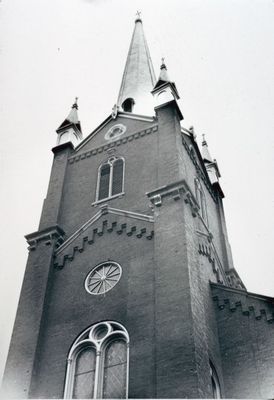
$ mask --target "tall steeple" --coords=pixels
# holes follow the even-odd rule
[[[135,26],[127,58],[122,80],[117,103],[118,107],[124,111],[133,112],[137,114],[141,114],[150,115],[154,114],[154,110],[153,101],[151,93],[155,83],[155,76],[151,59],[144,33],[142,21],[140,17],[140,12],[137,12],[137,17],[135,21]]]

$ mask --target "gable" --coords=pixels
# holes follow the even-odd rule
[[[117,140],[121,139],[121,140],[133,134],[148,128],[155,125],[157,123],[153,117],[144,117],[136,115],[129,113],[119,113],[115,119],[110,116],[85,139],[76,147],[75,152],[83,152],[87,150],[93,149],[101,146],[108,145]]]
[[[54,260],[54,266],[57,268],[63,268],[67,261],[72,261],[77,254],[83,252],[87,246],[94,244],[95,240],[96,240],[105,234],[115,233],[119,235],[123,234],[139,238],[139,239],[143,237],[149,240],[153,238],[154,234],[153,225],[154,220],[152,216],[109,207],[108,204],[100,207],[99,211],[89,220],[78,229],[56,250]]]

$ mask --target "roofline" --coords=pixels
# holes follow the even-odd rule
[[[154,122],[156,118],[155,116],[148,116],[137,114],[129,113],[131,112],[118,111],[117,115],[114,119],[112,115],[113,114],[111,114],[85,138],[75,147],[75,152],[79,151],[82,147],[100,131],[106,124],[112,120],[115,120],[119,116],[130,119],[134,119],[141,120],[147,122]]]
[[[210,281],[210,286],[214,288],[223,289],[221,290],[226,291],[236,293],[243,295],[247,297],[247,296],[262,300],[274,303],[274,298],[272,297],[259,294],[246,291],[247,290],[233,288],[216,283]]]

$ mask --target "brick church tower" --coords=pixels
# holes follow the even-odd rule
[[[220,174],[216,160],[212,159],[205,139],[200,152],[193,130],[181,127],[183,116],[177,102],[179,95],[175,84],[169,77],[163,59],[159,76],[156,80],[140,17],[136,20],[117,103],[108,117],[83,140],[76,101],[67,117],[57,130],[57,144],[53,149],[54,156],[50,180],[38,230],[26,236],[29,247],[29,255],[3,382],[7,397],[34,398],[253,398],[274,396],[274,348],[274,299],[247,292],[233,265],[227,234],[222,201],[224,196],[219,182]]]

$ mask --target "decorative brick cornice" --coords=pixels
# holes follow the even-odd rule
[[[181,136],[182,138],[182,143],[184,146],[190,158],[196,169],[197,176],[201,179],[202,179],[210,194],[215,202],[217,202],[216,196],[212,188],[212,186],[210,182],[208,176],[207,178],[204,172],[200,166],[196,158],[192,153],[188,144],[185,140],[184,138],[184,134],[183,131]]]
[[[192,194],[191,190],[185,180],[181,180],[171,184],[163,186],[152,191],[145,193],[154,206],[159,207],[161,206],[164,199],[167,198],[172,198],[176,201],[182,198],[186,204],[188,204],[191,208],[192,213],[193,217],[196,217],[199,209],[195,196]]]
[[[252,316],[258,320],[264,320],[270,323],[274,323],[274,299],[264,296],[258,295],[241,290],[219,285],[214,283],[210,283],[212,290],[212,296],[214,300],[219,311],[226,309],[230,310],[230,312],[240,311],[243,316]]]
[[[88,245],[93,245],[98,238],[111,233],[115,231],[117,235],[125,234],[129,237],[134,237],[139,239],[144,237],[148,240],[153,239],[154,235],[154,230],[148,228],[147,226],[141,225],[141,222],[135,221],[135,224],[130,223],[126,222],[110,221],[106,219],[101,222],[101,225],[89,231],[89,234],[84,235],[80,237],[74,246],[68,246],[64,248],[61,248],[56,251],[55,256],[54,267],[59,269],[63,268],[67,261],[72,261],[76,255],[76,254],[81,253],[86,249]]]
[[[153,216],[138,213],[130,211],[109,207],[107,203],[99,206],[99,211],[95,214],[78,229],[60,246],[56,252],[56,256],[57,255],[65,250],[64,249],[72,243],[82,234],[104,215],[111,214],[115,215],[120,216],[137,220],[146,221],[152,223],[154,222]]]
[[[76,154],[69,158],[68,161],[71,165],[75,162],[77,162],[95,155],[106,151],[112,148],[117,147],[150,134],[158,131],[158,125],[154,125],[154,126],[145,129],[141,131],[136,132],[130,135],[123,138],[121,138],[115,141],[112,141],[101,146],[97,148],[91,149],[87,151],[82,153]]]
[[[28,250],[32,251],[36,249],[38,243],[43,242],[44,242],[44,244],[48,246],[53,244],[56,246],[54,247],[59,247],[64,241],[64,237],[65,233],[58,225],[54,225],[56,226],[49,227],[43,230],[34,232],[27,235],[25,237],[29,245]]]
[[[218,283],[223,284],[225,280],[226,285],[227,284],[226,273],[225,275],[224,269],[220,261],[213,243],[210,243],[210,240],[208,239],[209,243],[206,244],[202,242],[199,243],[199,248],[198,250],[199,254],[206,257],[211,265],[212,265],[212,270],[216,277]]]

